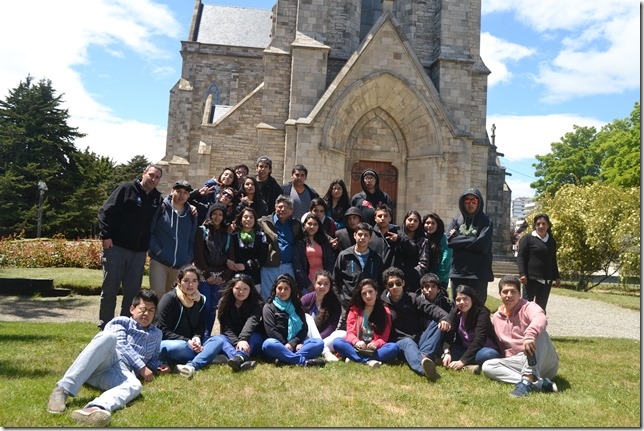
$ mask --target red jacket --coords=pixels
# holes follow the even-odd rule
[[[346,324],[347,332],[345,339],[353,345],[360,340],[359,337],[359,333],[363,320],[363,311],[365,310],[359,308],[354,305],[348,311]],[[383,346],[388,341],[391,329],[391,313],[388,307],[385,306],[386,315],[387,315],[385,328],[380,334],[374,331],[372,342],[379,348]]]

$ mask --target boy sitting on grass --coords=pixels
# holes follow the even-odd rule
[[[149,289],[143,289],[136,294],[130,307],[131,317],[120,316],[113,319],[93,338],[68,369],[51,394],[48,405],[48,412],[58,414],[66,411],[66,400],[69,395],[76,396],[84,383],[105,391],[83,408],[72,412],[72,419],[86,426],[105,426],[111,421],[111,412],[123,407],[141,394],[142,386],[139,377],[146,383],[154,380],[154,371],[164,374],[170,372],[169,366],[158,359],[163,332],[153,325],[158,299],[156,293]]]
[[[503,303],[492,317],[493,324],[501,352],[502,358],[488,360],[482,364],[482,373],[489,378],[504,382],[516,384],[515,389],[510,393],[514,397],[522,397],[527,395],[535,389],[547,392],[557,392],[558,388],[551,380],[557,373],[559,359],[554,346],[546,330],[547,322],[545,313],[539,305],[521,298],[520,279],[515,275],[506,275],[499,281],[499,292]]]

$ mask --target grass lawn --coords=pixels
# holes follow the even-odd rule
[[[560,357],[560,369],[555,381],[561,391],[555,394],[535,393],[521,400],[508,396],[513,387],[465,372],[449,372],[439,368],[442,377],[435,385],[416,375],[405,364],[386,366],[376,370],[357,364],[333,363],[322,369],[308,369],[261,364],[251,371],[234,375],[226,365],[213,365],[197,373],[193,380],[187,380],[176,374],[162,376],[144,386],[143,394],[126,408],[114,413],[111,425],[115,427],[640,427],[640,343],[636,340],[559,337],[553,339]],[[53,415],[46,412],[48,397],[56,382],[96,332],[95,326],[88,323],[49,324],[0,322],[0,394],[0,427],[68,427],[76,425],[70,418],[71,411],[80,408],[100,392],[85,386],[77,397],[68,399],[68,411],[62,415]]]

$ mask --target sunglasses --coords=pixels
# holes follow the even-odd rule
[[[249,285],[250,286],[254,285],[253,280],[252,282],[252,277],[247,274],[243,273],[237,273],[233,276],[232,280],[237,281],[241,281]]]
[[[464,201],[464,203],[478,203],[479,199],[477,198],[465,198]]]
[[[232,200],[234,196],[227,192],[223,192],[222,195],[223,196],[227,197]]]
[[[401,280],[395,280],[397,281],[393,281],[387,282],[387,287],[391,288],[395,286],[400,287],[404,284],[403,283]]]

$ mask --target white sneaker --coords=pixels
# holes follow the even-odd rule
[[[372,368],[379,368],[382,364],[382,362],[375,360],[370,360],[366,362],[367,365]]]
[[[188,378],[189,379],[193,377],[195,375],[196,371],[194,367],[190,365],[187,365],[177,364],[177,369],[182,377]]]
[[[332,353],[333,352],[328,351],[323,354],[325,361],[330,362],[336,362],[340,360]]]
[[[84,425],[96,427],[104,427],[108,425],[111,419],[111,413],[108,411],[95,406],[87,407],[83,409],[76,410],[72,412],[71,418],[76,421]]]

